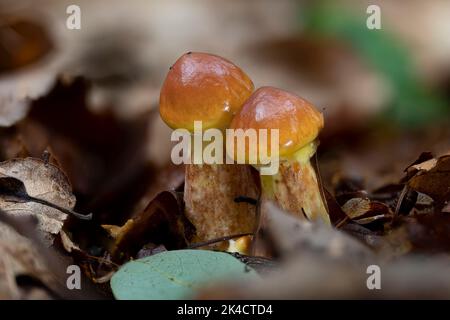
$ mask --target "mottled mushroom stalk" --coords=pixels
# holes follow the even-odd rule
[[[251,94],[254,88],[252,81],[241,69],[232,63],[218,56],[202,53],[188,53],[181,56],[170,69],[161,90],[160,99],[160,114],[163,120],[173,129],[187,129],[193,137],[194,131],[194,121],[201,121],[203,130],[214,128],[223,131],[227,128],[231,120]],[[196,229],[196,235],[192,242],[202,242],[226,236],[253,232],[256,221],[256,207],[248,203],[236,202],[235,197],[243,196],[258,198],[258,187],[252,176],[251,167],[247,165],[227,165],[224,158],[223,164],[187,164],[185,174],[185,186],[184,191],[185,213]]]
[[[277,128],[279,134],[278,158],[272,161],[279,161],[278,172],[273,175],[260,175],[263,194],[263,198],[274,201],[283,209],[299,217],[306,217],[311,220],[321,220],[330,225],[330,219],[322,198],[322,194],[316,172],[311,164],[311,159],[316,152],[318,144],[317,137],[324,124],[322,114],[309,102],[291,93],[272,87],[263,87],[255,91],[232,121],[230,128],[235,129],[265,129],[269,131]],[[261,145],[258,140],[258,149],[263,148],[270,151],[269,145]],[[260,167],[257,163],[256,168]],[[247,148],[244,152],[248,152]]]

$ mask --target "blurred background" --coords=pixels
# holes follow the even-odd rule
[[[157,110],[160,88],[169,67],[186,51],[200,51],[213,53],[231,60],[249,74],[256,86],[270,85],[291,91],[311,101],[324,112],[326,125],[321,139],[320,168],[327,187],[343,175],[365,180],[368,190],[401,178],[405,167],[424,151],[443,153],[450,148],[450,2],[443,0],[374,1],[221,0],[88,0],[69,1],[53,0],[1,0],[0,8],[0,160],[23,154],[37,156],[48,149],[69,175],[78,199],[78,207],[88,210],[104,210],[109,223],[114,211],[119,221],[137,211],[158,191],[177,186],[180,182],[180,170],[170,165],[170,131],[159,118]],[[81,8],[81,30],[66,29],[67,5],[76,4]],[[367,8],[371,3],[381,7],[381,31],[366,28]]]

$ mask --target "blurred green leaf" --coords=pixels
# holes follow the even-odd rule
[[[321,1],[305,8],[301,17],[307,30],[319,36],[325,36],[339,39],[348,43],[373,67],[385,77],[393,91],[393,100],[385,115],[405,126],[418,126],[441,118],[444,113],[448,112],[445,101],[437,93],[427,89],[421,81],[415,69],[409,52],[394,35],[384,30],[369,30],[366,26],[365,15],[357,16],[342,8],[335,5],[328,1]]]
[[[164,252],[127,263],[111,278],[111,288],[116,299],[123,300],[133,299],[138,300],[183,299],[193,298],[196,290],[203,285],[218,281],[227,281],[239,279],[249,279],[258,277],[256,272],[237,259],[227,253],[201,250],[176,250]]]

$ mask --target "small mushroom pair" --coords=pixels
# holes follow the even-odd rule
[[[161,90],[160,99],[160,116],[173,129],[186,129],[194,134],[194,121],[202,121],[203,130],[214,128],[221,130],[225,134],[225,129],[279,129],[279,171],[274,175],[261,175],[262,196],[278,203],[280,207],[300,217],[305,216],[309,219],[320,219],[329,224],[328,213],[323,203],[316,174],[310,163],[310,158],[315,154],[318,143],[316,138],[323,126],[323,116],[312,104],[291,93],[272,87],[263,87],[253,92],[254,88],[252,80],[238,67],[229,61],[218,56],[204,53],[185,53],[170,69]],[[229,235],[248,233],[254,232],[256,225],[256,207],[248,203],[234,201],[239,195],[258,199],[259,187],[253,176],[251,167],[246,164],[187,164],[185,175],[185,213],[196,229],[196,237],[193,241],[205,241]]]

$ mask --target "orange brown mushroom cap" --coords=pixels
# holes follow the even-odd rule
[[[269,137],[271,130],[278,130],[279,136],[279,171],[273,175],[261,175],[261,183],[263,194],[263,198],[275,201],[283,209],[301,218],[307,217],[312,220],[319,219],[330,225],[328,213],[323,201],[316,172],[310,163],[310,159],[316,151],[318,134],[324,125],[323,115],[309,102],[291,93],[272,87],[263,87],[255,91],[232,121],[230,128],[235,130],[240,129],[244,130],[251,129],[257,130],[266,129]],[[271,156],[267,151],[272,149],[270,136],[266,145],[258,140],[258,156],[261,152]],[[238,150],[238,153],[246,152],[246,161],[248,157],[248,148]],[[238,154],[234,152],[235,160]]]
[[[288,157],[292,155],[297,151],[315,140],[324,125],[323,115],[309,102],[289,92],[273,87],[261,87],[252,94],[240,111],[233,119],[230,125],[230,129],[269,129],[279,129],[279,153],[280,157]],[[258,146],[264,148],[270,148],[270,146]]]
[[[232,118],[251,94],[254,88],[253,82],[241,69],[226,59],[208,53],[187,53],[180,57],[170,69],[162,87],[160,95],[160,116],[172,129],[183,128],[192,132],[194,128],[194,121],[202,121],[203,129],[214,128],[223,129],[228,126]]]

